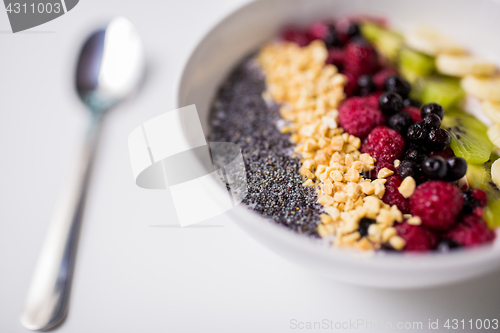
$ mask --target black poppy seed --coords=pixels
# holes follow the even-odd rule
[[[248,189],[247,195],[243,201],[251,209],[259,214],[300,233],[317,236],[317,227],[320,222],[320,215],[323,211],[321,206],[317,201],[317,195],[313,187],[302,187],[304,180],[299,172],[301,165],[300,159],[291,157],[294,145],[289,140],[289,134],[284,134],[279,131],[276,124],[281,118],[279,112],[279,106],[266,104],[262,97],[265,86],[264,76],[251,59],[246,59],[230,74],[219,90],[210,113],[211,133],[208,140],[215,142],[232,142],[238,144],[242,151],[246,168],[247,185]]]

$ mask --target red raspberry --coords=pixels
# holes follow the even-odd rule
[[[491,242],[495,239],[496,235],[494,231],[488,228],[486,224],[483,219],[474,215],[465,215],[459,223],[446,233],[444,237],[452,240],[465,247],[469,247]]]
[[[412,225],[405,222],[400,224],[396,224],[395,227],[398,233],[398,235],[406,241],[406,244],[403,251],[410,252],[419,252],[428,251],[434,249],[437,245],[438,241],[438,237],[431,231],[425,227]]]
[[[343,49],[339,48],[330,48],[328,52],[328,57],[326,61],[326,64],[332,64],[338,68],[343,68],[344,61],[345,57],[345,53]]]
[[[385,185],[386,190],[384,195],[382,199],[385,204],[392,205],[396,205],[400,211],[404,214],[410,213],[410,205],[409,200],[404,197],[398,190],[402,182],[402,178],[395,176],[391,176],[387,181]]]
[[[371,132],[365,140],[361,148],[362,153],[367,153],[378,160],[392,164],[396,159],[400,159],[403,154],[405,146],[405,141],[399,133],[385,126],[378,126]]]
[[[411,117],[414,123],[417,123],[422,121],[421,112],[418,108],[409,106],[403,109],[402,112],[408,113]]]
[[[488,201],[487,194],[485,191],[478,189],[473,189],[471,195],[472,193],[472,196],[478,203],[480,207],[484,208],[487,204]]]
[[[459,189],[450,183],[442,181],[429,181],[418,186],[414,193],[410,198],[410,205],[412,214],[419,216],[422,220],[422,225],[437,230],[445,230],[453,224],[463,208],[463,198]]]
[[[372,46],[364,44],[358,43],[353,43],[348,44],[345,48],[345,58],[344,65],[345,71],[352,74],[357,77],[361,75],[367,75],[371,74],[376,71],[379,65],[377,54],[375,50]]]
[[[376,92],[364,97],[366,99],[366,103],[370,106],[376,109],[379,109],[379,100],[380,96],[385,92],[381,91],[380,92]]]
[[[392,68],[383,68],[383,69],[379,71],[373,76],[373,80],[377,88],[377,89],[382,90],[384,89],[385,81],[386,81],[388,77],[399,74],[397,70]]]
[[[373,128],[385,122],[385,118],[380,110],[371,106],[367,98],[357,97],[352,97],[342,103],[338,109],[339,113],[339,122],[346,132],[362,139],[368,135]]]
[[[306,33],[310,41],[314,40],[319,39],[323,40],[327,35],[329,31],[329,27],[326,23],[322,22],[316,22],[309,26]]]
[[[483,217],[484,213],[484,212],[483,208],[479,207],[477,207],[473,209],[472,214],[478,217]]]
[[[358,77],[350,73],[342,73],[346,76],[347,80],[347,83],[344,88],[344,91],[347,97],[349,97],[353,96],[357,89],[358,85],[357,86],[357,81]]]
[[[294,42],[298,44],[298,45],[302,47],[308,45],[310,41],[306,33],[305,32],[293,27],[288,27],[283,31],[282,36],[283,39],[290,42]]]

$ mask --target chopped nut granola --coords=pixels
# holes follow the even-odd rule
[[[394,173],[393,171],[387,168],[382,168],[379,172],[377,178],[382,179],[384,179],[389,177],[393,175]]]
[[[402,182],[398,190],[403,196],[403,197],[408,198],[413,194],[416,188],[416,183],[415,179],[409,176],[402,181]]]
[[[398,250],[402,250],[406,244],[406,242],[400,236],[394,235],[396,236],[392,236],[389,240],[389,244],[395,249]]]
[[[421,218],[417,216],[412,216],[414,217],[409,218],[407,221],[408,224],[413,225],[421,225],[422,223],[422,222]]]

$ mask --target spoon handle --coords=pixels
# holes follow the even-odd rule
[[[45,330],[53,327],[62,321],[67,313],[70,288],[83,209],[92,162],[99,135],[100,123],[100,118],[94,116],[89,127],[74,170],[69,181],[63,189],[56,203],[33,274],[20,320],[23,326],[31,330]]]

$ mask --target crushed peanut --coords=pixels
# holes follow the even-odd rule
[[[408,224],[413,225],[421,225],[422,223],[422,222],[421,218],[417,216],[412,216],[414,217],[409,218],[407,221]]]
[[[385,179],[393,175],[394,173],[393,171],[387,168],[382,168],[379,172],[377,178],[381,179]]]
[[[416,188],[416,183],[415,179],[410,176],[407,176],[402,182],[398,190],[403,196],[403,197],[408,198],[413,194]]]

